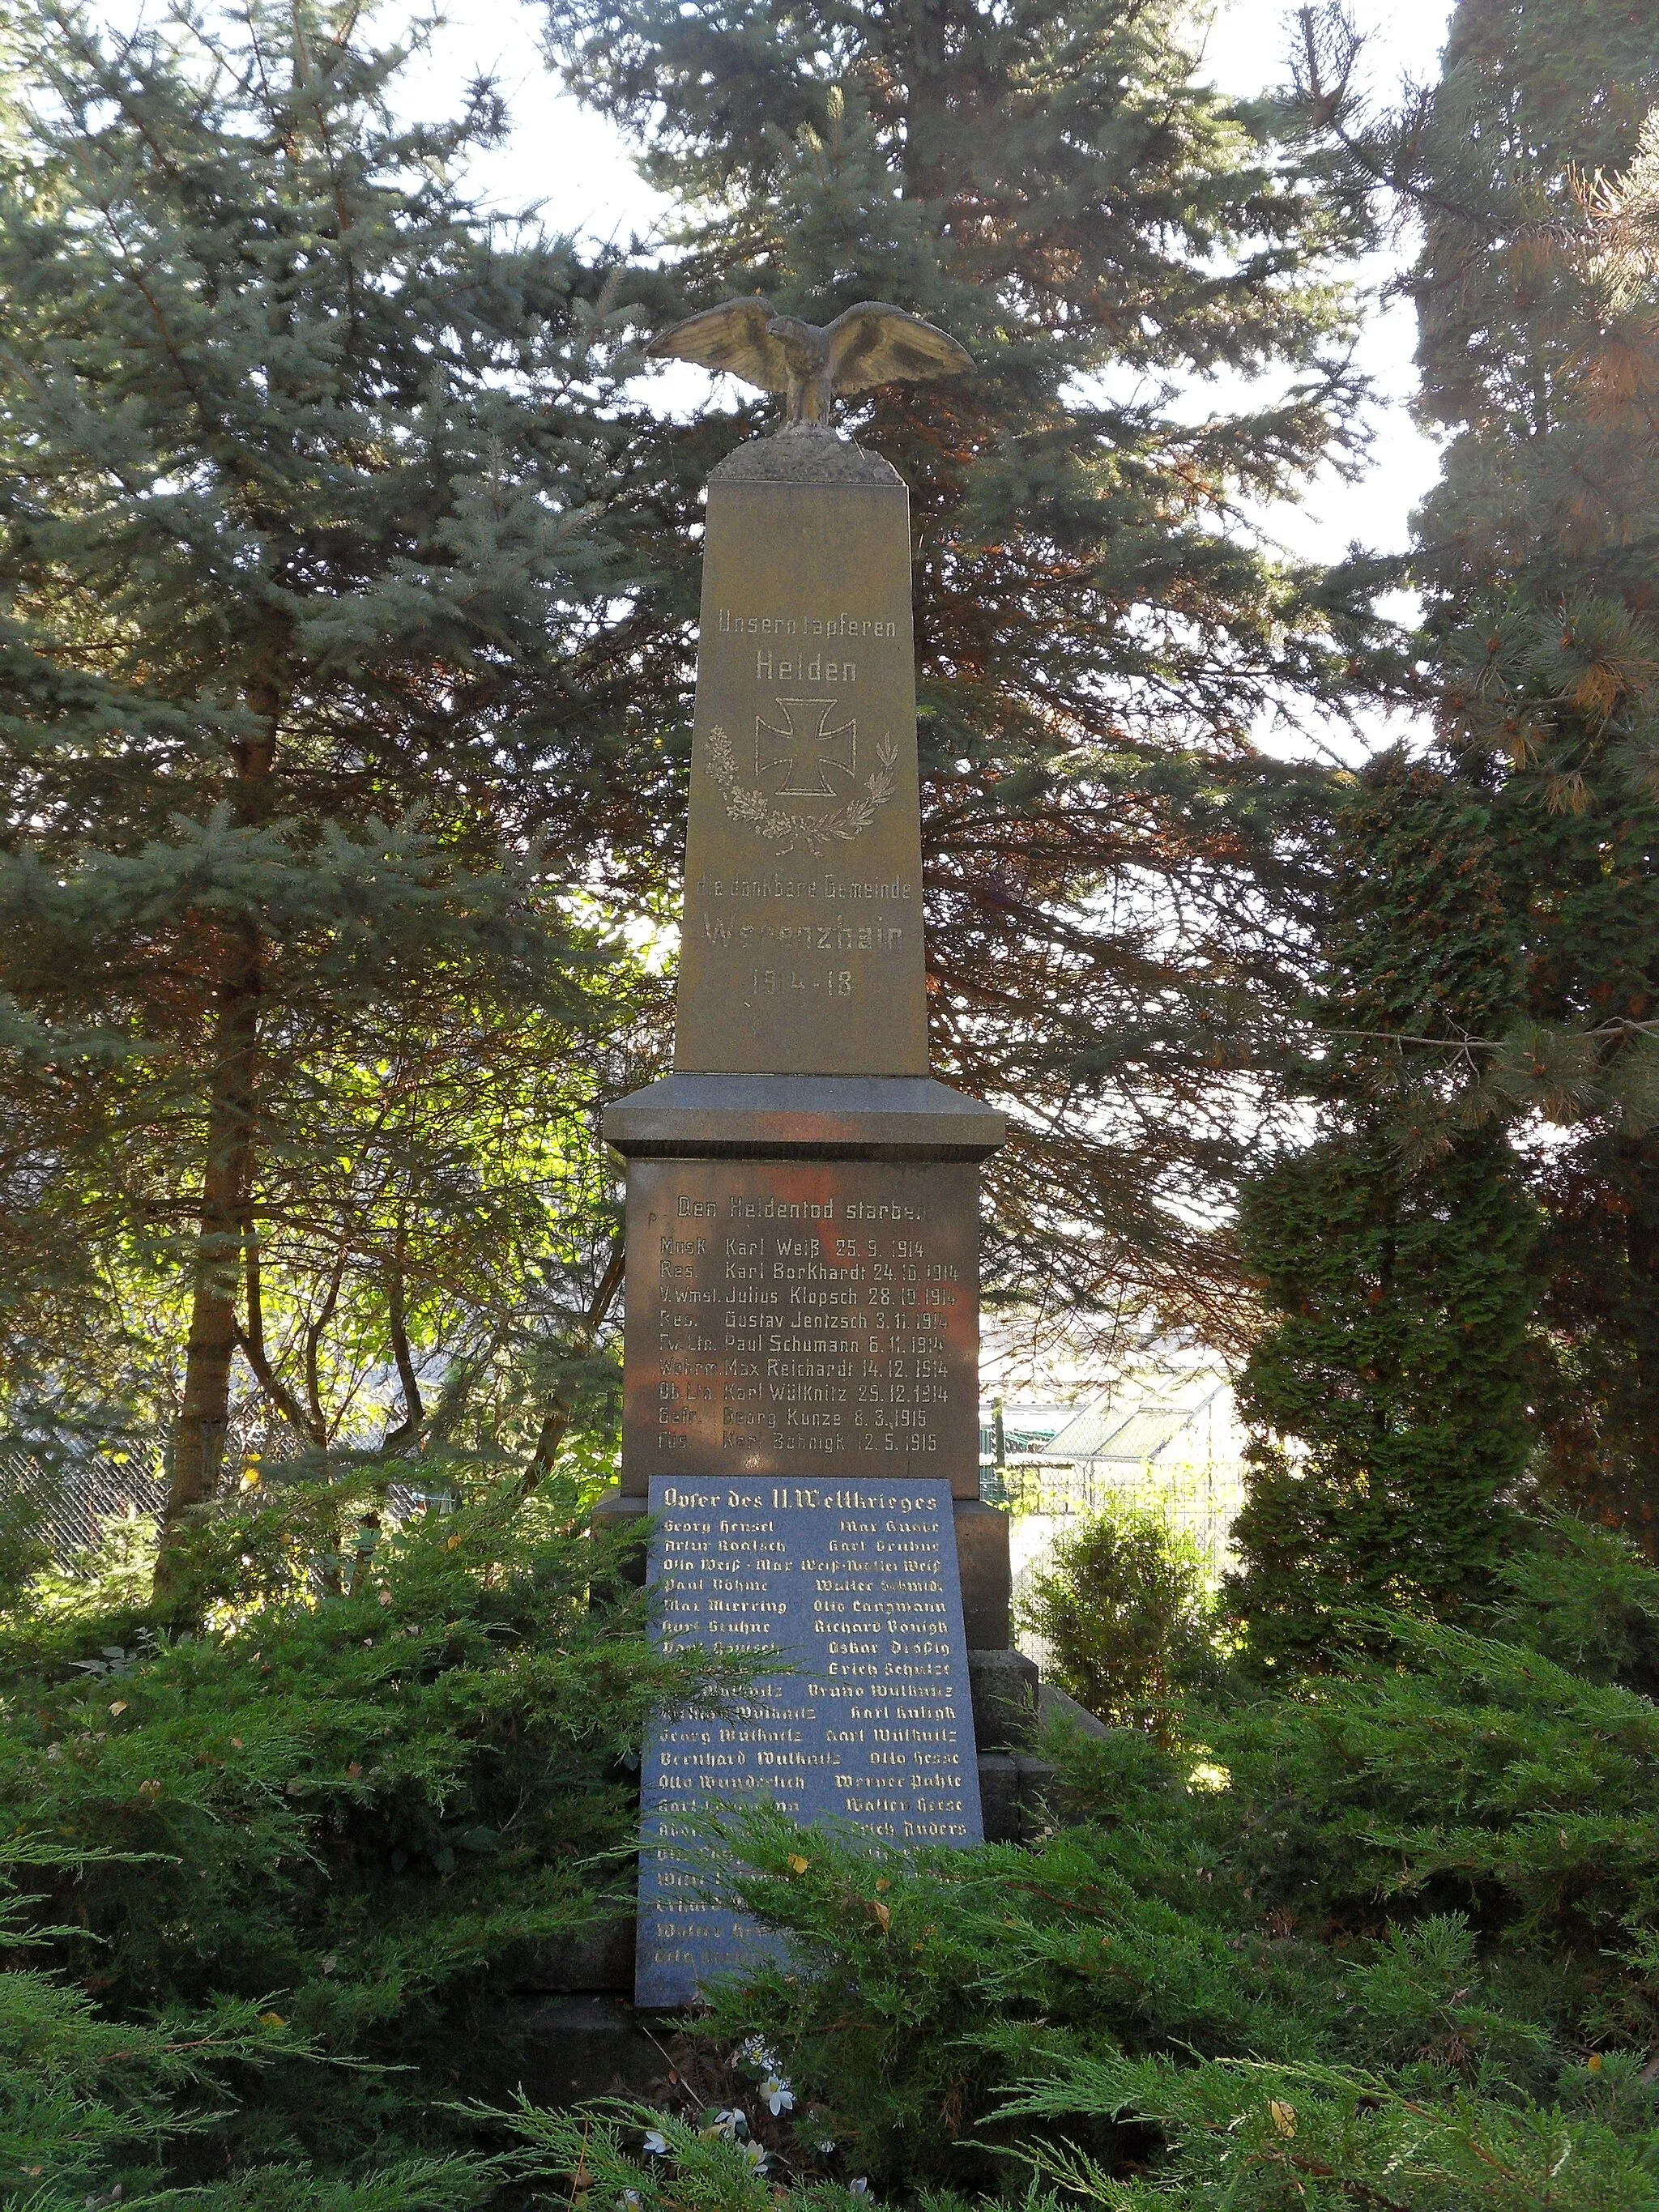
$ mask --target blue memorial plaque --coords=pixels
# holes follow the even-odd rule
[[[686,1818],[710,1808],[769,1802],[801,1823],[830,1817],[900,1844],[971,1844],[982,1835],[950,1484],[941,1480],[652,1479],[648,1579],[659,1594],[654,1634],[666,1648],[781,1649],[793,1671],[763,1678],[723,1714],[654,1728],[645,1753],[635,2002],[672,2008],[692,2002],[714,1976],[768,1954],[771,1942],[751,1919],[706,1897],[707,1876],[674,1852]]]

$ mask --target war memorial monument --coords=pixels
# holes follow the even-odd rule
[[[654,1516],[649,1561],[663,1637],[741,1650],[781,1646],[793,1663],[721,1716],[659,1727],[646,1752],[635,1999],[642,2006],[684,2005],[708,1976],[753,1953],[755,1931],[703,1897],[672,1847],[678,1820],[711,1803],[770,1801],[799,1819],[835,1818],[901,1843],[963,1844],[1018,1832],[1018,1762],[1008,1753],[1008,1712],[1034,1693],[1034,1670],[1009,1650],[1007,1521],[978,1499],[978,1164],[1003,1142],[1003,1115],[929,1077],[908,497],[897,472],[831,428],[834,392],[955,373],[971,365],[954,340],[894,308],[866,304],[820,331],[747,299],[691,319],[654,345],[787,394],[785,425],[732,453],[709,480],[673,1073],[608,1109],[604,1133],[628,1164],[622,1479],[599,1517]]]

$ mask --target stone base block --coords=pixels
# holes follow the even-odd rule
[[[515,1999],[513,2026],[519,2045],[520,2084],[534,2104],[565,2107],[587,2099],[610,2095],[638,2097],[668,2071],[668,2063],[662,2048],[632,2005],[620,1996],[605,1991]],[[627,1986],[632,1987],[632,1961],[629,1958]]]
[[[1011,1573],[1008,1514],[976,1501],[957,1500],[955,1504],[955,1525],[966,1644],[969,1652],[1005,1649],[1010,1643]]]
[[[615,1484],[602,1492],[593,1507],[590,1521],[596,1530],[605,1534],[636,1525],[648,1515],[648,1501],[643,1497],[625,1496]],[[646,1577],[646,1556],[642,1547],[629,1565],[629,1578],[642,1585]]]
[[[1114,1729],[1059,1687],[1044,1682],[1038,1691],[1037,1716],[1039,1725],[1045,1726],[1052,1720],[1062,1720],[1084,1737],[1099,1740],[1112,1736]]]
[[[1032,1741],[1038,1724],[1039,1670],[1034,1661],[1011,1649],[974,1649],[971,1640],[967,1656],[973,1704],[975,1742],[980,1751],[1021,1749]]]
[[[544,1945],[514,1987],[520,1993],[561,1994],[608,1991],[631,1992],[635,1982],[635,1918],[631,1908],[623,1915],[596,1921],[586,1929]]]
[[[1045,1816],[1044,1793],[1054,1770],[1044,1760],[1013,1753],[981,1753],[977,1759],[984,1836],[988,1844],[1023,1844],[1034,1840]]]

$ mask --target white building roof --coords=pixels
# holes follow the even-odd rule
[[[1241,1457],[1245,1444],[1227,1376],[1213,1369],[1181,1372],[1152,1372],[1128,1378],[1097,1407],[1077,1414],[1041,1449],[1043,1461],[1140,1465],[1160,1462],[1184,1464]]]

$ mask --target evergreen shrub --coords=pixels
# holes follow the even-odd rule
[[[1018,1626],[1045,1645],[1044,1673],[1090,1711],[1117,1726],[1144,1728],[1164,1741],[1173,1730],[1179,1693],[1214,1674],[1216,1612],[1202,1548],[1152,1510],[1114,1501],[1061,1536],[1017,1607]]]
[[[43,1576],[12,1590],[0,1622],[0,1836],[12,1838],[15,1926],[30,1943],[28,1976],[0,1975],[0,2013],[16,2021],[55,2007],[86,2065],[35,2053],[38,2094],[101,2095],[96,2039],[114,2027],[132,2047],[122,2109],[167,2106],[178,2124],[152,2130],[149,2164],[171,2185],[296,2160],[317,2181],[465,2147],[471,2130],[444,2108],[469,2095],[505,2094],[520,2077],[512,1986],[541,1947],[590,1925],[626,1889],[636,1812],[637,1754],[648,1714],[684,1709],[738,1663],[655,1652],[647,1638],[644,1595],[624,1575],[623,1539],[588,1536],[583,1494],[562,1478],[527,1498],[514,1486],[473,1487],[453,1467],[443,1471],[462,1502],[373,1539],[371,1469],[363,1473],[348,1562],[317,1547],[341,1500],[316,1482],[267,1483],[196,1526],[188,1564],[195,1618],[150,1607],[147,1553],[121,1528],[95,1577]],[[174,2066],[161,2045],[198,2052],[200,2067]],[[212,2093],[190,2085],[216,2051]]]
[[[1540,1530],[1502,1571],[1491,1607],[1458,1626],[1378,1606],[1348,1616],[1328,1672],[1263,1686],[1246,1677],[1186,1700],[1167,1749],[1135,1728],[1094,1741],[1054,1730],[1047,1747],[1062,1770],[1052,1827],[1035,1847],[906,1853],[864,1838],[807,1835],[765,1809],[732,1827],[740,1896],[791,1942],[788,1956],[720,1990],[712,2025],[775,2049],[813,2133],[837,2144],[833,2172],[777,2157],[771,2178],[803,2207],[866,2177],[880,2195],[933,2206],[991,2191],[1002,2201],[1138,2209],[1390,2207],[1393,2212],[1653,2206],[1659,2167],[1659,2091],[1650,2061],[1659,2027],[1659,1712],[1650,1698],[1659,1580],[1620,1540],[1565,1522]],[[762,2209],[768,2179],[726,2160],[719,2184],[665,2151],[644,2154],[639,2116],[616,2112],[582,2136],[599,2203]]]
[[[0,2195],[35,2212],[81,2212],[121,2203],[222,2212],[255,2205],[283,2212],[462,2212],[484,2197],[489,2179],[483,2160],[467,2154],[389,2156],[353,2176],[289,2160],[171,2186],[168,2168],[182,2149],[217,2135],[234,2077],[247,2081],[307,2054],[306,2040],[256,2000],[220,2000],[196,2015],[172,2008],[154,2022],[112,2020],[62,1977],[29,1963],[30,1941],[16,1925],[18,1899],[9,1897],[0,1912],[0,1951],[16,1954],[0,1973]],[[9,1841],[0,1845],[0,1883],[52,1865],[67,1873],[82,1863],[74,1852]]]
[[[1250,1656],[1265,1666],[1320,1665],[1338,1613],[1371,1602],[1455,1617],[1491,1595],[1498,1563],[1515,1538],[1511,1501],[1522,1486],[1528,1446],[1522,1364],[1533,1293],[1527,1270],[1536,1233],[1535,1213],[1499,1139],[1488,1131],[1468,1136],[1420,1170],[1402,1155],[1403,1129],[1373,1116],[1275,1163],[1243,1191],[1239,1231],[1268,1311],[1240,1381],[1240,1402],[1249,1419],[1279,1442],[1257,1444],[1250,1494],[1232,1532],[1242,1560],[1228,1600],[1246,1623]]]

